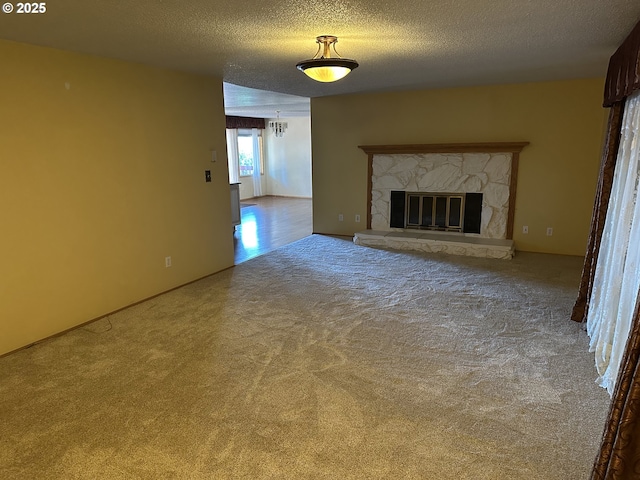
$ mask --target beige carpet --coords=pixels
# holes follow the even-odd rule
[[[0,479],[508,479],[587,479],[600,439],[609,402],[606,392],[595,385],[595,372],[585,332],[568,318],[576,293],[581,267],[581,258],[521,253],[512,261],[393,252],[355,246],[347,239],[314,235],[271,253],[0,360]]]

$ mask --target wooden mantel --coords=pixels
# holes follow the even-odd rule
[[[516,193],[519,155],[523,148],[527,146],[530,142],[494,142],[492,143],[462,143],[440,144],[416,144],[394,145],[363,145],[359,146],[368,156],[368,175],[367,198],[368,209],[367,216],[367,229],[371,229],[372,187],[373,159],[374,155],[411,154],[450,153],[512,153],[509,200],[506,235],[508,240],[513,238]]]

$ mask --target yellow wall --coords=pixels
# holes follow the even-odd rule
[[[312,150],[313,154],[314,232],[349,235],[366,228],[367,156],[357,145],[530,141],[530,145],[521,153],[515,216],[514,238],[517,250],[577,255],[584,255],[597,177],[607,112],[602,107],[603,79],[389,93],[312,98]],[[529,226],[529,235],[522,234],[522,225]],[[546,236],[547,227],[553,227],[553,236]],[[355,214],[361,215],[362,223],[355,223]],[[337,221],[339,213],[344,214],[344,222]]]
[[[153,295],[233,265],[233,250],[225,138],[225,123],[221,80],[0,40],[0,206],[0,355]],[[204,182],[204,170],[212,170],[213,183]],[[165,256],[172,256],[172,268],[165,268]],[[219,161],[211,163],[211,150],[216,150]]]

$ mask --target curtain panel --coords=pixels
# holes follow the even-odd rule
[[[591,297],[597,260],[610,197],[620,137],[624,107],[624,102],[618,102],[611,107],[609,117],[608,132],[602,158],[596,194],[595,203],[592,215],[591,226],[578,296],[573,309],[571,319],[577,322],[585,322],[588,314],[588,301]]]
[[[640,287],[640,238],[640,204],[637,200],[640,175],[640,146],[637,141],[640,134],[640,91],[628,98],[625,106],[622,132],[606,220],[602,234],[601,244],[596,267],[587,320],[587,332],[590,337],[590,351],[595,352],[595,362],[599,376],[599,383],[612,395],[630,330],[633,313]]]
[[[605,86],[604,99],[604,107],[611,107],[609,119],[607,138],[603,155],[592,218],[591,226],[578,296],[573,309],[571,319],[577,322],[585,322],[588,314],[589,303],[591,299],[593,280],[605,222],[619,145],[624,110],[625,98],[640,88],[640,22],[638,22],[631,32],[610,59]]]
[[[613,397],[600,448],[591,473],[591,480],[625,480],[640,477],[640,397],[640,292],[639,292],[631,322],[631,328],[619,369]],[[640,21],[611,58],[605,88],[604,106],[609,107],[621,102],[632,93],[640,88]],[[610,130],[608,136],[616,134]],[[591,235],[597,235],[592,229]],[[615,123],[610,121],[610,128]],[[588,305],[589,297],[585,299]]]
[[[630,95],[636,90],[640,89],[640,21],[610,59],[605,86],[604,106],[609,107]]]
[[[257,128],[253,128],[252,131],[253,163],[253,175],[254,197],[260,197],[263,195],[262,190],[262,177],[261,172],[262,156],[261,141],[259,137],[259,133]]]
[[[255,128],[260,129],[265,129],[265,119],[263,118],[244,117],[232,116],[226,116],[226,129],[251,129]]]
[[[239,183],[240,181],[239,159],[238,144],[238,129],[226,129],[226,134],[227,150],[228,160],[229,182],[230,184]]]
[[[630,334],[615,390],[603,436],[599,453],[595,461],[590,480],[626,480],[640,478],[640,412],[640,383],[638,376],[640,365],[640,300],[636,305],[632,325],[632,330]]]

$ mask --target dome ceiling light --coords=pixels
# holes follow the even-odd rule
[[[343,58],[336,52],[335,45],[339,39],[336,36],[326,35],[316,37],[316,41],[319,45],[318,51],[312,59],[301,61],[295,66],[300,70],[313,79],[320,82],[334,82],[346,76],[359,65],[355,60]]]

